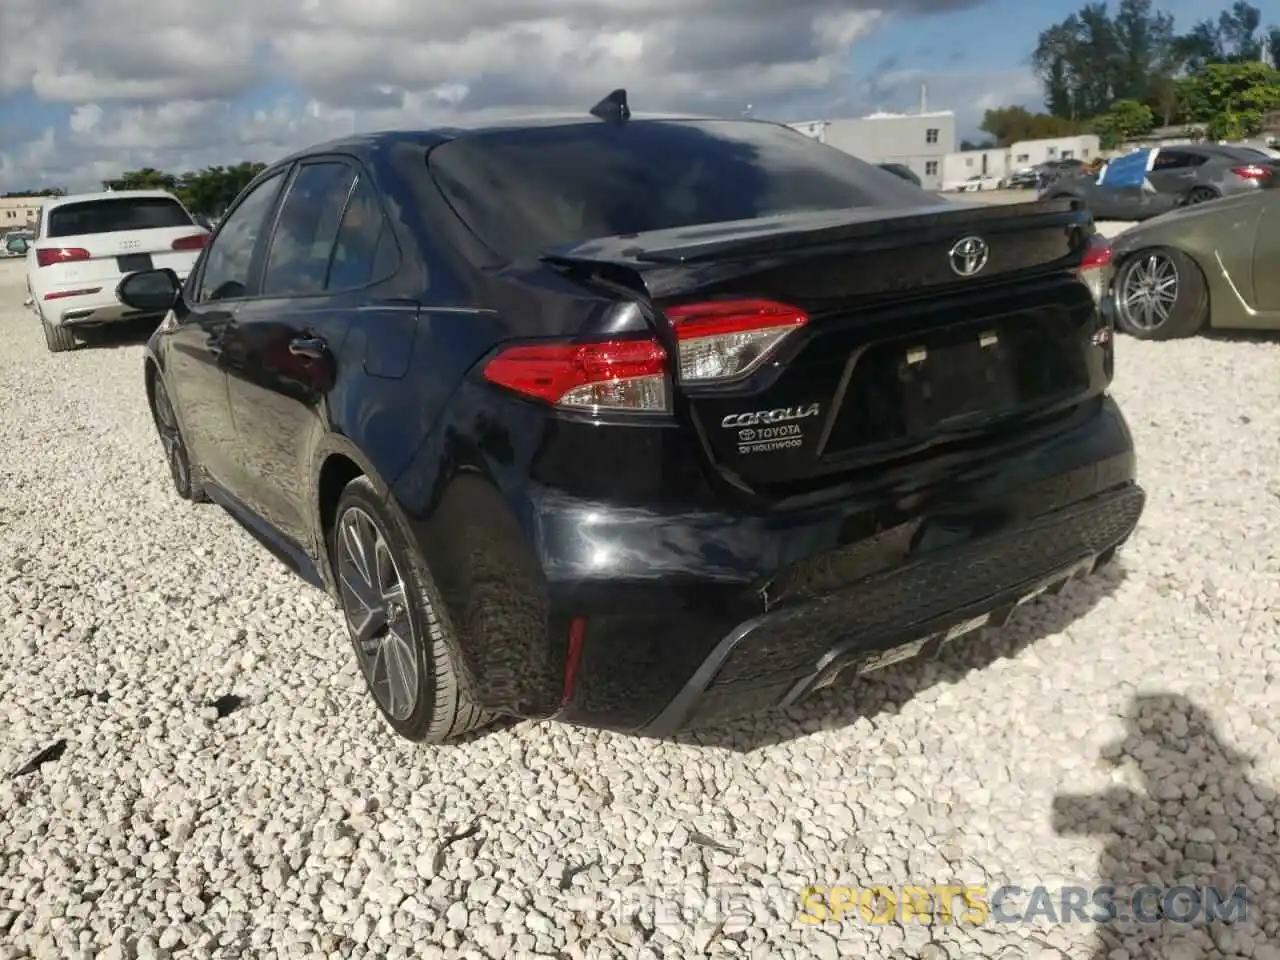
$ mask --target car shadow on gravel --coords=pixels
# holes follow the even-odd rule
[[[1135,787],[1117,785],[1092,795],[1060,795],[1053,800],[1053,827],[1059,835],[1105,837],[1093,902],[1085,910],[1086,918],[1097,921],[1093,960],[1118,957],[1181,960],[1210,956],[1280,960],[1280,843],[1276,819],[1280,814],[1280,795],[1251,777],[1252,758],[1235,751],[1216,734],[1210,714],[1185,696],[1165,693],[1135,696],[1127,709],[1125,736],[1103,747],[1101,762]]]
[[[786,711],[772,711],[731,723],[709,725],[679,732],[674,741],[689,745],[721,748],[745,753],[791,741],[820,731],[846,728],[862,718],[871,718],[885,712],[895,713],[921,693],[939,684],[954,684],[972,671],[984,669],[999,659],[1010,658],[1045,637],[1064,631],[1119,589],[1126,576],[1123,554],[1085,580],[1073,582],[1058,596],[1041,599],[1016,612],[1004,627],[983,630],[944,646],[934,660],[911,659],[880,670],[863,679],[841,680]]]
[[[77,332],[78,349],[113,349],[139,346],[146,343],[158,327],[158,321],[153,319],[117,323],[96,328],[89,327]]]

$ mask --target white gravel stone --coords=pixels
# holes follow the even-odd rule
[[[1113,570],[1025,608],[1009,626],[958,642],[936,663],[899,665],[860,686],[839,685],[802,708],[675,744],[527,722],[446,749],[416,749],[386,733],[362,687],[337,613],[323,596],[300,583],[215,507],[190,507],[173,497],[142,393],[139,345],[112,336],[106,346],[51,356],[23,299],[21,263],[0,263],[0,714],[0,956],[140,957],[687,957],[706,946],[714,957],[1053,957],[1167,960],[1181,957],[1280,959],[1280,804],[1280,338],[1209,337],[1160,345],[1120,339],[1116,387],[1138,444],[1141,479],[1152,497],[1142,525]],[[1233,924],[1113,923],[866,924],[856,913],[817,929],[795,921],[803,886],[958,883],[997,885],[1247,884],[1248,914]],[[27,776],[8,777],[21,763],[61,743],[61,753]],[[242,704],[224,718],[210,704],[230,694]]]

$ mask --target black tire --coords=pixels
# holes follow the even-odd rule
[[[74,333],[69,327],[52,325],[41,313],[41,322],[48,350],[53,353],[66,352],[74,349],[76,345]]]
[[[1196,187],[1189,191],[1184,198],[1184,205],[1193,205],[1218,199],[1218,195],[1212,189],[1204,187]]]
[[[1207,283],[1203,274],[1194,260],[1181,251],[1166,247],[1151,247],[1138,251],[1126,260],[1117,273],[1114,283],[1117,327],[1137,340],[1164,341],[1193,337],[1202,329],[1208,318],[1210,305]],[[1174,299],[1167,309],[1167,317],[1162,319],[1153,315],[1149,323],[1144,312],[1129,306],[1126,297],[1136,283],[1155,273],[1152,261],[1160,261],[1172,268],[1176,283]]]
[[[328,544],[333,572],[339,583],[340,602],[356,658],[370,694],[385,720],[399,736],[418,743],[441,744],[479,728],[494,720],[493,714],[479,707],[470,696],[458,665],[461,659],[457,636],[435,583],[417,549],[412,545],[407,524],[396,508],[378,496],[371,482],[362,476],[352,480],[342,492],[336,509]],[[359,535],[348,530],[349,523],[365,530],[368,520],[382,544],[364,555],[374,554],[373,569],[378,567],[376,556],[384,546],[405,601],[401,610],[385,611],[383,636],[370,642],[389,646],[393,635],[402,654],[407,646],[412,652],[413,678],[403,678],[402,691],[412,688],[412,702],[396,704],[393,681],[380,681],[376,674],[377,657],[363,647],[356,628],[357,591],[349,586],[355,572],[344,557],[352,555],[345,537]],[[360,590],[385,581],[375,570],[373,577],[365,578]]]
[[[157,376],[154,386],[153,405],[152,410],[153,418],[170,473],[175,492],[181,499],[196,503],[209,502],[200,478],[201,474],[198,466],[192,461],[163,381]]]

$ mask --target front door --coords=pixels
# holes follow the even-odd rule
[[[329,405],[332,392],[362,374],[360,360],[352,361],[343,353],[351,315],[365,300],[364,288],[372,281],[375,250],[383,222],[376,192],[346,159],[319,159],[302,164],[288,187],[266,256],[259,296],[239,314],[236,330],[240,360],[230,371],[229,390],[239,441],[240,470],[246,480],[244,502],[291,542],[311,554],[321,544],[312,543],[312,453],[330,427]]]
[[[230,409],[225,366],[227,337],[235,326],[237,312],[244,303],[256,254],[267,232],[263,229],[279,195],[285,174],[279,173],[259,183],[230,211],[190,279],[174,312],[177,324],[164,340],[165,383],[180,420],[188,450],[214,483],[225,488],[234,482],[236,435]]]
[[[1258,201],[1261,210],[1255,237],[1252,268],[1256,306],[1259,311],[1274,317],[1280,316],[1280,184],[1269,189]]]

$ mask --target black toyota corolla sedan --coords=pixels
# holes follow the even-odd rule
[[[230,208],[184,286],[163,269],[128,275],[117,292],[129,306],[169,313],[147,346],[144,386],[179,496],[218,503],[283,562],[341,604],[368,687],[391,728],[407,738],[438,743],[503,714],[658,735],[794,703],[843,674],[857,675],[1005,619],[1018,604],[1108,562],[1144,509],[1130,433],[1108,389],[1113,373],[1112,326],[1097,304],[1109,254],[1087,214],[1064,202],[972,207],[951,202],[783,126],[758,121],[632,116],[620,91],[584,115],[355,137],[311,148],[268,167]]]

